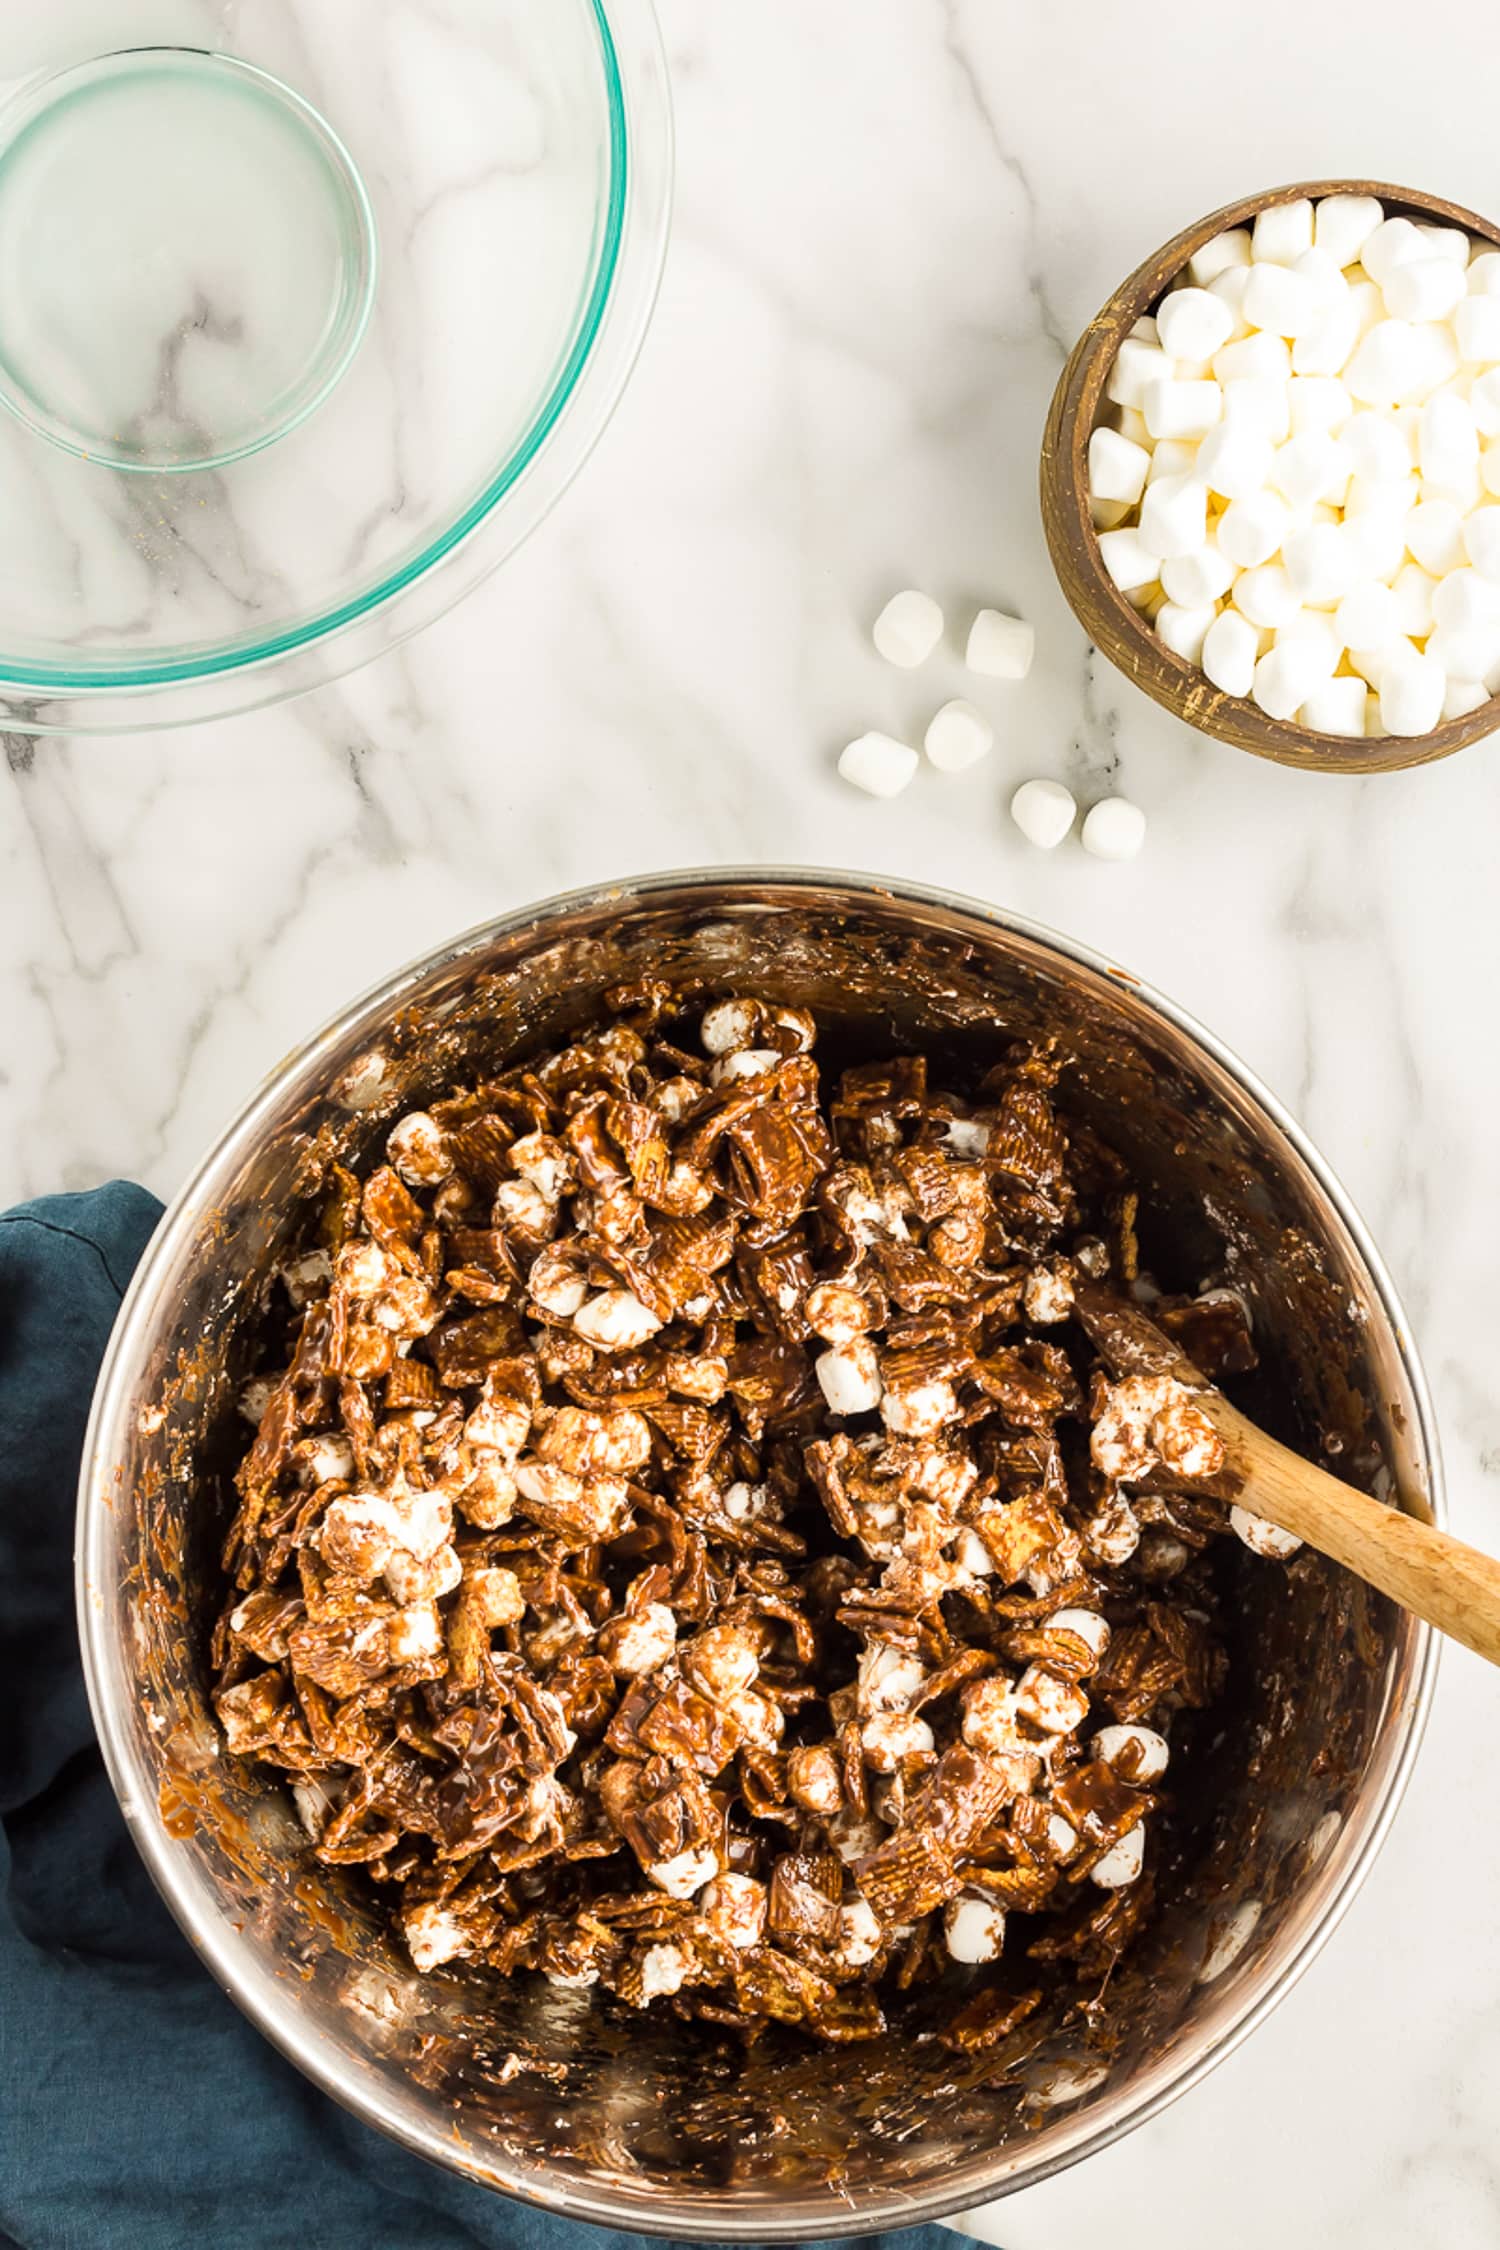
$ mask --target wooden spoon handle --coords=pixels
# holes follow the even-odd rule
[[[1500,1561],[1434,1526],[1360,1492],[1297,1455],[1244,1418],[1222,1395],[1207,1391],[1194,1399],[1218,1427],[1241,1491],[1240,1504],[1330,1557],[1429,1623],[1493,1663],[1500,1664]]]

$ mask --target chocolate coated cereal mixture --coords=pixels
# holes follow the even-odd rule
[[[1150,1915],[1171,1730],[1223,1685],[1210,1550],[1228,1520],[1211,1493],[1219,1440],[1181,1388],[1160,1378],[1108,1381],[1071,1314],[1079,1274],[1136,1285],[1135,1197],[1112,1153],[1056,1113],[1052,1056],[1020,1050],[964,1098],[932,1086],[920,1055],[864,1061],[821,1080],[810,1017],[742,995],[690,1009],[663,985],[612,993],[612,1019],[565,1049],[400,1120],[366,1179],[334,1167],[322,1243],[286,1269],[285,1351],[246,1399],[255,1424],[225,1557],[234,1590],[213,1637],[217,1709],[231,1749],[285,1768],[321,1860],[361,1866],[384,1893],[417,1969],[462,1960],[753,2028],[770,2018],[840,2041],[879,2031],[883,1999],[921,1979],[952,1983],[951,2041],[984,2046],[1023,2018],[1053,1978],[1095,1988]],[[1254,1364],[1243,1307],[1223,1292],[1155,1303],[1154,1315],[1212,1377]]]

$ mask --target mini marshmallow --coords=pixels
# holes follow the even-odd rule
[[[1478,429],[1486,437],[1500,436],[1500,367],[1480,375],[1471,386],[1469,403]]]
[[[1159,344],[1160,338],[1156,320],[1150,315],[1137,316],[1129,332],[1131,337]]]
[[[1347,288],[1341,298],[1320,303],[1315,318],[1297,334],[1292,346],[1292,366],[1295,374],[1309,376],[1340,376],[1370,322],[1364,317],[1368,301]],[[1384,312],[1383,303],[1377,301],[1374,310],[1377,318]]]
[[[1461,268],[1466,268],[1473,245],[1465,229],[1425,221],[1417,222],[1417,231],[1423,239],[1428,254],[1450,260]]]
[[[1148,486],[1141,505],[1137,535],[1142,546],[1160,561],[1193,553],[1205,540],[1207,495],[1204,485],[1192,477],[1165,477]]]
[[[1370,478],[1354,475],[1345,494],[1344,510],[1347,519],[1369,516],[1383,516],[1388,520],[1402,520],[1420,498],[1420,488],[1416,477],[1408,471],[1388,478]]]
[[[1427,640],[1425,652],[1428,659],[1442,670],[1446,678],[1486,680],[1500,662],[1500,622],[1462,627],[1436,625]]]
[[[1405,555],[1404,516],[1400,513],[1380,512],[1352,514],[1346,511],[1343,527],[1353,560],[1355,583],[1375,578],[1388,583],[1401,568]]]
[[[1130,506],[1124,502],[1106,501],[1091,497],[1089,503],[1090,522],[1095,530],[1101,532],[1115,529],[1122,525],[1131,512]]]
[[[1338,603],[1353,585],[1357,572],[1356,556],[1342,523],[1315,524],[1288,536],[1283,545],[1283,559],[1286,575],[1300,602],[1316,609]]]
[[[1383,288],[1399,265],[1433,255],[1432,248],[1414,223],[1402,217],[1384,219],[1371,231],[1362,247],[1360,261],[1366,273]]]
[[[1457,507],[1449,500],[1439,498],[1423,501],[1411,509],[1405,520],[1406,544],[1415,560],[1435,577],[1441,577],[1461,565],[1464,559],[1463,520]]]
[[[1157,309],[1156,318],[1161,347],[1175,360],[1208,361],[1231,337],[1235,318],[1223,300],[1212,295],[1206,288],[1175,288],[1162,299]]]
[[[870,731],[851,741],[840,754],[838,768],[840,776],[854,786],[875,797],[892,798],[905,789],[916,774],[919,761],[915,750],[884,733]]]
[[[1221,418],[1223,397],[1219,382],[1212,380],[1163,379],[1151,382],[1146,387],[1143,409],[1148,429],[1154,438],[1201,437]]]
[[[1217,532],[1220,547],[1225,555],[1240,568],[1252,568],[1266,561],[1278,550],[1291,522],[1290,512],[1284,501],[1268,491],[1250,495],[1232,502],[1219,520]],[[1118,538],[1129,534],[1113,534]]]
[[[1451,328],[1445,323],[1417,323],[1412,325],[1416,363],[1415,373],[1403,403],[1420,403],[1441,387],[1450,383],[1459,371],[1458,349]]]
[[[1463,528],[1463,539],[1469,562],[1484,580],[1500,587],[1500,506],[1486,505],[1476,509],[1467,519]],[[1434,609],[1441,623],[1450,622],[1441,614],[1435,597]]]
[[[1381,726],[1388,735],[1415,736],[1429,732],[1440,720],[1447,682],[1443,666],[1435,658],[1411,648],[1403,652],[1399,647],[1382,666],[1379,691]]]
[[[1433,592],[1432,603],[1434,622],[1440,628],[1459,633],[1489,629],[1500,625],[1500,587],[1477,567],[1458,567],[1442,577]],[[1471,558],[1476,544],[1483,552],[1486,543],[1483,533],[1476,542],[1473,528],[1480,518],[1476,514],[1464,527]],[[1478,512],[1495,518],[1496,529],[1500,529],[1500,509]]]
[[[1453,319],[1453,330],[1462,362],[1491,364],[1500,360],[1500,295],[1467,296],[1457,307]]]
[[[1265,439],[1274,447],[1285,441],[1291,434],[1288,382],[1277,376],[1235,377],[1222,386],[1224,397],[1223,421],[1249,434]]]
[[[1235,566],[1222,553],[1211,531],[1202,545],[1187,556],[1167,558],[1161,565],[1161,583],[1169,602],[1188,608],[1212,606],[1229,591],[1235,577]]]
[[[1236,420],[1226,419],[1206,435],[1198,449],[1193,473],[1213,492],[1228,500],[1245,498],[1261,490],[1269,480],[1274,449],[1270,438]]]
[[[1234,585],[1235,608],[1257,628],[1274,629],[1288,622],[1302,607],[1302,598],[1293,585],[1287,570],[1281,562],[1273,561],[1242,572]]]
[[[994,743],[994,730],[984,716],[971,704],[961,699],[954,699],[943,705],[930,722],[924,737],[924,747],[929,761],[942,772],[955,773],[966,770],[987,755]]]
[[[1500,294],[1500,253],[1490,249],[1473,258],[1467,268],[1467,286],[1471,295],[1489,295]]]
[[[872,638],[877,651],[888,661],[902,668],[914,668],[924,662],[937,646],[943,632],[943,612],[932,596],[915,589],[906,589],[892,597],[879,614],[872,629]]]
[[[1107,397],[1118,406],[1139,410],[1143,407],[1146,391],[1149,385],[1170,379],[1174,373],[1174,362],[1157,345],[1127,337],[1119,346],[1106,388]]]
[[[1129,407],[1115,407],[1115,426],[1120,433],[1136,443],[1148,448],[1152,442],[1143,415],[1137,409]]]
[[[1023,620],[986,607],[977,613],[970,630],[964,660],[971,671],[987,677],[1016,681],[1026,678],[1034,661],[1035,629]]]
[[[1483,681],[1469,682],[1450,678],[1445,691],[1442,713],[1444,721],[1463,717],[1484,706],[1490,699],[1489,691]]]
[[[1236,268],[1248,268],[1252,260],[1251,237],[1247,229],[1239,228],[1221,232],[1193,253],[1188,262],[1188,272],[1195,286],[1205,288],[1222,275]]]
[[[1250,266],[1235,266],[1221,273],[1209,284],[1209,294],[1226,306],[1231,318],[1229,340],[1236,340],[1250,333],[1250,325],[1243,314],[1243,302],[1251,270]]]
[[[1099,535],[1098,543],[1100,556],[1108,575],[1119,590],[1127,594],[1156,582],[1160,559],[1147,550],[1135,529],[1129,527]]]
[[[1285,650],[1298,644],[1314,656],[1323,678],[1332,677],[1343,654],[1343,645],[1327,613],[1303,608],[1275,631],[1274,645]]]
[[[1410,450],[1402,431],[1391,414],[1366,408],[1354,414],[1339,434],[1356,477],[1374,482],[1399,480],[1408,474],[1412,465]]]
[[[1337,485],[1341,475],[1348,476],[1348,461],[1338,441],[1326,431],[1313,430],[1291,438],[1276,450],[1272,465],[1270,483],[1295,508],[1315,503]]]
[[[1137,1724],[1114,1724],[1101,1729],[1093,1738],[1089,1746],[1092,1754],[1112,1766],[1120,1766],[1122,1778],[1137,1784],[1148,1784],[1160,1778],[1167,1770],[1170,1753],[1166,1739],[1156,1730]]]
[[[1445,320],[1466,297],[1466,277],[1463,270],[1447,258],[1427,257],[1398,266],[1383,285],[1384,302],[1391,316],[1414,322]]]
[[[1253,700],[1266,715],[1277,721],[1290,721],[1307,698],[1327,680],[1332,667],[1324,662],[1325,651],[1316,642],[1300,640],[1279,641],[1256,663],[1251,692]]]
[[[1414,638],[1424,638],[1432,629],[1434,622],[1432,602],[1438,580],[1415,560],[1401,566],[1391,583],[1390,589],[1396,606],[1396,632]],[[1347,644],[1351,648],[1358,645],[1351,636]]]
[[[1319,430],[1339,432],[1353,415],[1353,400],[1347,388],[1337,376],[1295,375],[1287,389],[1291,431],[1297,434]]]
[[[1491,443],[1482,450],[1480,464],[1481,478],[1484,491],[1492,496],[1500,497],[1500,444]]]
[[[1391,585],[1370,581],[1351,588],[1339,602],[1334,614],[1334,627],[1346,648],[1373,649],[1399,636],[1405,629],[1401,622],[1401,607]]]
[[[1144,1823],[1138,1823],[1096,1860],[1090,1872],[1093,1881],[1103,1889],[1125,1888],[1139,1877],[1144,1863]]]
[[[1200,449],[1196,441],[1172,439],[1157,443],[1152,454],[1147,480],[1147,487],[1164,476],[1183,476],[1195,471],[1197,455]]]
[[[949,1902],[944,1911],[944,1943],[950,1958],[963,1965],[977,1965],[993,1961],[999,1957],[1003,1946],[1006,1922],[1005,1910],[988,1896],[977,1892],[964,1892]]]
[[[1212,600],[1200,606],[1184,606],[1168,600],[1157,613],[1154,623],[1156,634],[1163,644],[1190,663],[1199,665],[1204,639],[1218,612]]]
[[[1339,736],[1360,737],[1365,736],[1368,693],[1365,681],[1360,677],[1338,676],[1327,681],[1313,692],[1299,709],[1298,717],[1301,724],[1315,732]]]
[[[1358,261],[1367,241],[1384,220],[1383,207],[1376,197],[1335,194],[1320,200],[1315,208],[1313,238],[1315,247],[1329,253],[1341,269]]]
[[[1075,798],[1063,785],[1047,778],[1036,778],[1023,783],[1014,793],[1009,806],[1011,818],[1030,843],[1042,850],[1050,850],[1059,845],[1071,828],[1077,811]]]
[[[1344,369],[1344,379],[1353,397],[1368,404],[1391,406],[1413,394],[1421,379],[1423,359],[1416,331],[1410,322],[1388,318],[1376,323],[1359,342]]]
[[[1295,338],[1314,329],[1329,316],[1326,300],[1311,277],[1280,264],[1258,262],[1252,267],[1243,302],[1243,314],[1253,327],[1276,336]]]
[[[1315,222],[1314,206],[1309,199],[1302,198],[1262,210],[1255,219],[1251,235],[1253,261],[1290,266],[1296,258],[1313,246]]]
[[[1284,1560],[1301,1548],[1302,1540],[1236,1504],[1231,1510],[1231,1527],[1245,1546],[1266,1559]]]
[[[815,1360],[814,1371],[829,1410],[836,1415],[850,1416],[872,1411],[880,1404],[883,1391],[875,1349],[867,1337],[857,1336],[844,1346],[826,1351]]]
[[[1242,697],[1250,693],[1258,652],[1258,635],[1254,626],[1233,608],[1226,608],[1218,617],[1206,636],[1201,656],[1202,668],[1212,684],[1225,694]]]
[[[1257,332],[1225,345],[1214,357],[1212,364],[1214,377],[1222,385],[1241,379],[1269,378],[1283,384],[1290,380],[1292,371],[1290,350],[1282,338]]]
[[[1084,820],[1081,836],[1083,847],[1097,858],[1113,861],[1127,861],[1137,856],[1144,843],[1147,825],[1145,813],[1132,802],[1122,797],[1116,796],[1101,800],[1090,809]]]
[[[1448,393],[1429,399],[1421,412],[1418,459],[1424,486],[1424,498],[1452,497],[1462,505],[1466,494],[1472,489],[1477,473],[1479,450],[1478,432],[1471,407],[1463,400]]]
[[[1088,478],[1091,497],[1119,501],[1133,506],[1138,502],[1144,489],[1151,460],[1150,451],[1104,425],[1092,431],[1088,449]]]

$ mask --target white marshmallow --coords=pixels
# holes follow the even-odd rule
[[[1158,327],[1154,317],[1148,314],[1137,317],[1129,331],[1130,337],[1159,344],[1160,340]]]
[[[1477,567],[1468,568],[1460,566],[1442,577],[1432,595],[1432,609],[1436,626],[1455,632],[1485,630],[1500,624],[1500,587]],[[1476,542],[1472,535],[1477,515],[1465,525],[1465,537],[1472,555],[1475,543],[1483,552],[1486,544],[1483,534]],[[1479,511],[1494,517],[1500,529],[1500,509]]]
[[[1231,321],[1229,340],[1233,341],[1250,333],[1250,325],[1243,314],[1243,303],[1251,269],[1248,265],[1239,265],[1228,269],[1216,276],[1209,286],[1209,294],[1224,304],[1230,315]]]
[[[1050,850],[1059,845],[1071,828],[1076,814],[1076,800],[1064,786],[1050,779],[1036,778],[1023,783],[1012,796],[1009,809],[1011,817],[1028,841],[1039,849]]]
[[[1229,591],[1235,576],[1235,566],[1222,553],[1211,531],[1202,545],[1187,556],[1167,558],[1161,566],[1161,583],[1169,602],[1188,608],[1210,607]]]
[[[1212,238],[1191,255],[1188,261],[1188,272],[1195,287],[1206,288],[1221,275],[1234,269],[1249,267],[1252,257],[1251,236],[1245,228],[1225,230]]]
[[[1290,511],[1284,501],[1271,492],[1265,491],[1234,500],[1226,509],[1217,526],[1220,549],[1240,568],[1253,568],[1276,553],[1291,524]]]
[[[827,1406],[833,1414],[850,1416],[872,1411],[880,1404],[883,1389],[875,1349],[867,1337],[858,1335],[843,1347],[828,1349],[815,1361],[815,1372]]]
[[[1429,399],[1422,410],[1419,432],[1419,464],[1424,486],[1424,499],[1448,495],[1462,503],[1477,478],[1479,447],[1477,426],[1470,406],[1457,396],[1446,394]]]
[[[1467,270],[1467,286],[1471,295],[1491,295],[1500,294],[1500,252],[1488,249],[1472,259]]]
[[[1473,246],[1466,230],[1429,221],[1417,222],[1417,231],[1424,241],[1428,255],[1450,260],[1461,268],[1466,268]]]
[[[1353,560],[1355,582],[1372,579],[1390,581],[1401,567],[1405,557],[1404,514],[1397,512],[1349,513],[1347,509],[1343,526]]]
[[[1488,505],[1477,508],[1467,519],[1463,528],[1465,549],[1470,563],[1485,581],[1500,585],[1500,506]],[[1438,610],[1435,598],[1434,607],[1441,623],[1449,622]]]
[[[943,627],[943,612],[932,596],[915,589],[907,589],[894,595],[879,614],[871,631],[876,650],[889,662],[903,668],[915,668],[930,656],[941,638]]]
[[[1423,356],[1415,328],[1409,322],[1387,318],[1376,323],[1358,343],[1343,372],[1346,383],[1354,398],[1373,405],[1392,406],[1415,394],[1422,378]]]
[[[1131,507],[1125,502],[1100,500],[1091,496],[1089,504],[1090,520],[1095,530],[1101,532],[1118,528],[1131,513]]]
[[[1122,797],[1116,796],[1101,800],[1092,807],[1085,818],[1080,838],[1085,849],[1095,856],[1109,861],[1127,861],[1137,856],[1144,843],[1147,825],[1145,813],[1132,802]]]
[[[1163,476],[1180,476],[1194,472],[1199,448],[1197,441],[1172,439],[1157,443],[1152,454],[1147,480],[1147,488]]]
[[[1400,216],[1384,220],[1371,231],[1362,246],[1360,260],[1367,274],[1382,287],[1399,266],[1432,255],[1432,247],[1410,220]]]
[[[1464,555],[1461,514],[1451,500],[1437,498],[1420,502],[1410,510],[1405,521],[1406,544],[1416,561],[1436,578],[1462,565]]]
[[[1397,266],[1382,287],[1386,308],[1393,317],[1415,322],[1445,320],[1466,296],[1466,272],[1448,258],[1426,257]]]
[[[1315,221],[1314,207],[1309,199],[1303,198],[1262,210],[1254,221],[1251,238],[1253,260],[1287,266],[1313,246]]]
[[[1249,695],[1258,654],[1258,635],[1253,625],[1233,608],[1225,608],[1205,637],[1201,660],[1206,677],[1223,693],[1239,697]]]
[[[1206,435],[1198,449],[1193,473],[1213,492],[1228,500],[1246,497],[1261,490],[1269,479],[1274,449],[1270,439],[1239,421],[1226,420]]]
[[[1003,1908],[982,1893],[966,1892],[948,1903],[944,1913],[944,1943],[950,1958],[963,1965],[976,1965],[993,1961],[999,1957],[1003,1946],[1006,1918]]]
[[[1111,1640],[1111,1629],[1106,1619],[1098,1612],[1070,1606],[1054,1613],[1046,1621],[1046,1629],[1067,1631],[1083,1641],[1097,1659],[1102,1658]]]
[[[1223,385],[1224,401],[1223,422],[1242,431],[1265,439],[1274,447],[1290,436],[1290,407],[1288,381],[1280,376],[1236,376]]]
[[[1166,1739],[1156,1730],[1137,1724],[1114,1724],[1101,1729],[1093,1738],[1089,1746],[1093,1755],[1112,1765],[1119,1761],[1128,1761],[1127,1768],[1131,1782],[1146,1784],[1158,1779],[1166,1772],[1170,1754]]]
[[[1396,631],[1402,635],[1424,639],[1434,625],[1432,600],[1438,580],[1415,560],[1403,564],[1392,581],[1390,589],[1396,605]],[[1351,637],[1347,643],[1351,647],[1358,645]]]
[[[1328,317],[1327,302],[1312,278],[1285,265],[1259,262],[1253,265],[1243,301],[1244,315],[1254,328],[1292,339],[1312,330]]]
[[[1296,336],[1292,348],[1292,366],[1295,374],[1310,376],[1336,376],[1343,372],[1365,329],[1366,301],[1348,288],[1340,299],[1320,303],[1315,318]]]
[[[1399,648],[1382,667],[1379,690],[1381,727],[1388,734],[1406,737],[1424,734],[1439,722],[1447,683],[1443,665],[1434,658],[1412,648],[1404,654]]]
[[[1426,657],[1448,677],[1464,680],[1486,680],[1500,663],[1500,623],[1479,623],[1466,627],[1436,625],[1426,642]]]
[[[1301,609],[1302,601],[1282,563],[1273,561],[1244,571],[1234,584],[1235,608],[1257,628],[1274,629],[1288,622]]]
[[[1212,601],[1196,606],[1181,605],[1168,600],[1157,613],[1154,623],[1156,634],[1163,644],[1191,664],[1199,665],[1204,639],[1218,612]]]
[[[1325,660],[1326,651],[1315,641],[1291,639],[1280,641],[1256,663],[1251,693],[1254,701],[1266,715],[1277,721],[1290,721],[1307,698],[1328,679],[1332,668]]]
[[[1500,436],[1500,367],[1480,375],[1473,383],[1470,393],[1470,406],[1478,429],[1486,437]]]
[[[1321,199],[1316,206],[1314,217],[1314,246],[1330,254],[1341,268],[1354,264],[1360,257],[1366,242],[1384,219],[1384,210],[1377,197],[1335,194]]]
[[[1193,477],[1165,477],[1148,486],[1141,505],[1137,533],[1141,545],[1160,561],[1189,554],[1203,545],[1206,534],[1207,489]]]
[[[1366,408],[1354,414],[1340,432],[1354,475],[1371,481],[1396,480],[1407,475],[1412,465],[1410,450],[1403,432],[1390,414]]]
[[[1452,329],[1445,323],[1413,323],[1412,330],[1416,359],[1416,373],[1403,403],[1420,403],[1442,386],[1450,384],[1459,371],[1459,356]]]
[[[1349,462],[1338,440],[1325,430],[1312,430],[1293,437],[1277,449],[1273,461],[1270,482],[1295,509],[1318,501],[1349,474]]]
[[[1154,438],[1200,437],[1213,427],[1222,415],[1223,397],[1219,382],[1212,380],[1189,380],[1171,378],[1150,382],[1146,388],[1143,409],[1148,429]]]
[[[1174,373],[1174,362],[1159,346],[1137,339],[1125,338],[1119,346],[1106,388],[1107,397],[1118,406],[1139,410],[1143,407],[1147,388],[1152,384],[1170,379]]]
[[[1302,1540],[1241,1507],[1235,1505],[1231,1510],[1231,1526],[1237,1536],[1252,1551],[1265,1558],[1283,1560],[1299,1550]]]
[[[1156,318],[1161,347],[1176,360],[1207,361],[1231,338],[1235,318],[1222,298],[1214,297],[1205,287],[1176,288],[1163,298],[1157,308]]]
[[[1295,375],[1289,386],[1288,399],[1291,431],[1298,434],[1312,430],[1340,431],[1353,414],[1353,400],[1347,388],[1337,376]]]
[[[840,754],[837,767],[841,777],[857,788],[879,798],[893,798],[907,787],[916,773],[919,761],[915,749],[879,731],[870,731],[851,741]]]
[[[1120,501],[1132,506],[1138,502],[1144,489],[1151,458],[1149,451],[1105,426],[1099,426],[1091,433],[1088,450],[1089,493],[1095,498]]]
[[[1288,536],[1283,545],[1283,563],[1290,584],[1300,602],[1314,608],[1328,607],[1341,601],[1357,577],[1357,559],[1342,523],[1317,523]]]
[[[1114,425],[1120,433],[1136,443],[1148,448],[1152,442],[1143,415],[1134,407],[1117,406],[1114,410]]]
[[[1389,520],[1402,520],[1420,498],[1420,489],[1416,477],[1408,471],[1388,478],[1368,478],[1358,475],[1353,476],[1345,494],[1344,509],[1346,517],[1354,519],[1366,516],[1382,516]]]
[[[994,731],[987,719],[971,704],[961,699],[954,699],[944,704],[929,723],[924,738],[924,747],[929,761],[942,772],[955,773],[966,770],[987,755],[994,743]]]
[[[1484,706],[1490,699],[1489,691],[1483,681],[1474,682],[1462,681],[1450,678],[1445,693],[1441,717],[1446,721],[1463,717]]]
[[[1334,627],[1346,648],[1373,649],[1399,636],[1402,631],[1400,604],[1391,586],[1377,581],[1369,581],[1350,589],[1339,602],[1334,614]]]
[[[1144,1823],[1138,1823],[1103,1854],[1090,1871],[1093,1881],[1102,1888],[1111,1889],[1126,1887],[1140,1876],[1144,1860]]]
[[[1500,296],[1486,294],[1466,297],[1457,307],[1453,320],[1454,332],[1461,360],[1467,363],[1492,364],[1500,360]]]
[[[1227,344],[1214,356],[1212,364],[1214,377],[1222,385],[1238,379],[1253,378],[1272,378],[1285,384],[1292,374],[1291,353],[1285,341],[1279,337],[1257,332]]]
[[[1135,529],[1127,527],[1100,535],[1098,541],[1100,556],[1108,575],[1121,592],[1128,593],[1152,584],[1158,576],[1160,559],[1146,549]]]
[[[1480,462],[1481,479],[1484,491],[1492,496],[1500,496],[1500,445],[1492,442],[1482,450]]]
[[[1315,732],[1340,736],[1361,737],[1365,736],[1368,693],[1364,680],[1358,677],[1338,676],[1327,681],[1310,695],[1299,709],[1298,717],[1301,724]]]
[[[978,612],[971,627],[966,645],[965,660],[970,670],[983,676],[1014,681],[1026,679],[1034,660],[1035,630],[1028,622],[987,607]]]

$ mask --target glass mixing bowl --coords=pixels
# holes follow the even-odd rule
[[[70,0],[67,8],[6,11],[0,39],[0,726],[33,732],[134,730],[220,715],[294,694],[367,661],[452,605],[517,546],[564,489],[607,422],[644,336],[665,250],[672,136],[665,70],[651,0],[317,0],[318,6],[241,9],[233,0]]]

